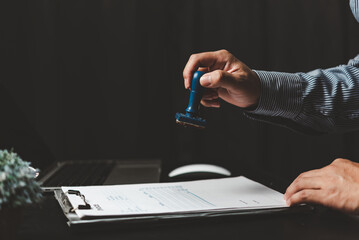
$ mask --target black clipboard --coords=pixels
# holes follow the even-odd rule
[[[169,224],[183,220],[194,219],[205,219],[214,218],[235,216],[281,214],[286,214],[309,213],[314,211],[314,206],[308,205],[303,205],[287,208],[271,208],[240,210],[235,210],[212,212],[203,212],[162,215],[139,216],[123,217],[108,217],[89,219],[81,219],[75,212],[74,210],[89,209],[88,203],[86,201],[85,197],[79,191],[75,190],[72,192],[64,192],[61,190],[56,190],[54,193],[55,197],[58,201],[64,213],[68,220],[67,223],[72,230],[96,230],[107,229],[122,226],[145,223],[158,224],[156,223],[163,224],[164,223]],[[75,194],[83,199],[84,205],[72,206],[67,196],[69,194]]]

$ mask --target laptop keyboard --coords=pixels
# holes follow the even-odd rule
[[[42,184],[43,187],[74,186],[100,185],[104,183],[104,182],[115,165],[115,163],[101,162],[81,162],[79,163],[73,163],[64,165],[53,175]]]

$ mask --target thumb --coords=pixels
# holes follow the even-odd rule
[[[237,84],[237,81],[234,75],[225,71],[221,70],[215,70],[215,71],[207,73],[202,76],[200,80],[200,84],[204,87],[209,88],[218,88],[220,87],[228,89],[234,89]]]

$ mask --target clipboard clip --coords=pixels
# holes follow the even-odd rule
[[[79,205],[75,208],[73,208],[69,211],[72,212],[73,212],[78,209],[80,210],[91,209],[91,205],[87,202],[85,197],[80,191],[76,190],[69,190],[68,189],[67,194],[72,194],[78,196],[82,199],[84,203],[83,205]]]

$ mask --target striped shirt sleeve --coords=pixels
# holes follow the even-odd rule
[[[252,119],[263,121],[278,125],[287,127],[296,131],[308,134],[320,134],[332,132],[341,132],[359,129],[359,56],[349,61],[348,65],[341,65],[337,67],[326,69],[319,69],[306,73],[288,73],[261,71],[255,71],[259,77],[261,84],[261,95],[257,109],[250,111],[245,111],[245,115]]]

